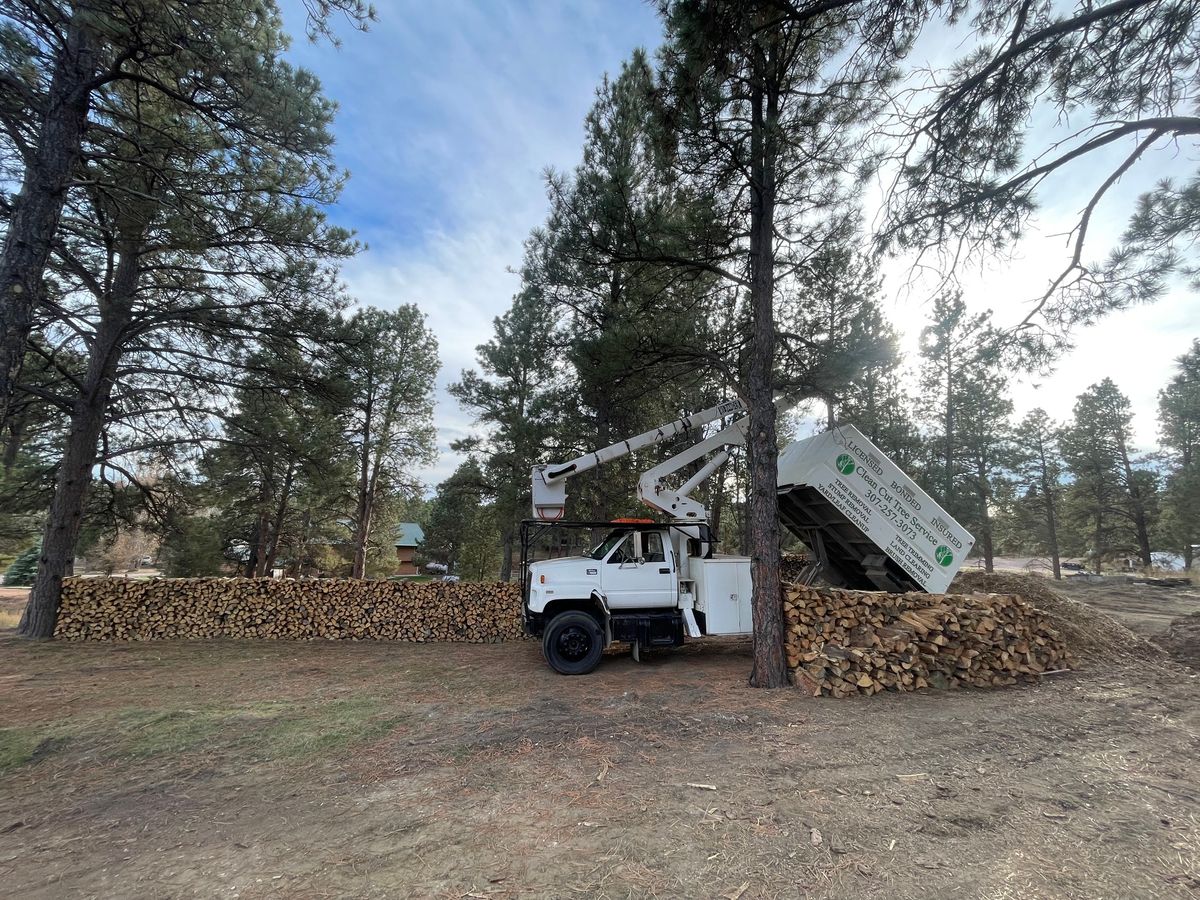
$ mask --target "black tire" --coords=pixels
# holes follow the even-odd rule
[[[604,632],[595,618],[586,612],[576,611],[565,611],[554,617],[546,627],[543,636],[543,653],[551,668],[563,675],[583,675],[592,672],[600,663],[604,649]]]

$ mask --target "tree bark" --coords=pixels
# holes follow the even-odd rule
[[[1046,511],[1048,547],[1050,551],[1054,580],[1061,580],[1061,565],[1057,531],[1054,494],[1051,484],[1044,442],[1039,442],[1039,458],[1043,497]]]
[[[15,465],[24,441],[24,435],[27,424],[27,414],[9,415],[6,429],[7,435],[4,447],[2,463],[2,472],[5,477],[10,475]]]
[[[511,522],[502,532],[502,556],[500,576],[500,581],[507,583],[511,580],[512,575],[513,561],[514,526]]]
[[[247,559],[242,570],[244,577],[251,578],[256,577],[264,536],[264,515],[260,508],[255,517],[254,530],[247,552]]]
[[[374,414],[374,382],[373,373],[368,372],[367,378],[362,445],[359,463],[360,467],[353,552],[352,578],[365,578],[367,545],[371,528],[372,504],[371,492],[372,488],[370,475],[371,465],[372,418]]]
[[[44,532],[37,576],[18,628],[18,635],[29,638],[48,639],[53,636],[59,610],[63,578],[70,572],[81,527],[84,506],[97,456],[97,449],[114,380],[123,350],[124,331],[128,322],[127,313],[114,313],[101,318],[92,345],[82,391],[74,403],[69,429]]]
[[[373,509],[373,503],[368,490],[361,490],[357,510],[357,522],[354,543],[354,553],[351,577],[358,579],[365,578],[366,562],[369,536],[372,523]]]
[[[754,49],[756,74],[751,100],[751,137],[750,246],[752,327],[747,385],[749,420],[747,450],[749,465],[749,539],[751,555],[753,629],[753,664],[751,685],[767,689],[788,685],[784,646],[783,612],[779,571],[780,549],[777,486],[777,438],[773,386],[773,373],[776,339],[773,314],[774,286],[774,232],[778,87],[772,78],[770,55],[762,48]]]
[[[952,509],[953,491],[953,462],[954,458],[953,445],[953,383],[952,379],[953,367],[953,349],[951,340],[947,336],[946,375],[946,407],[944,419],[945,438],[944,443],[944,502],[947,509]]]
[[[1143,567],[1150,568],[1153,564],[1146,512],[1145,503],[1133,471],[1127,447],[1124,439],[1119,439],[1118,443],[1127,486],[1127,492],[1130,500],[1139,550],[1139,556]]]
[[[726,487],[725,483],[729,461],[727,460],[717,470],[712,481],[712,496],[710,522],[710,527],[713,539],[719,547],[721,539],[721,526],[726,494]]]
[[[985,571],[991,574],[994,570],[994,556],[995,552],[992,525],[988,508],[988,492],[982,488],[979,492],[980,510],[980,524],[981,528],[980,543],[984,559]],[[981,479],[985,476],[980,475]]]
[[[300,543],[296,558],[295,571],[296,577],[302,577],[308,560],[309,550],[309,538],[311,526],[311,509],[306,508],[303,512],[300,529]]]
[[[280,542],[280,537],[288,509],[291,488],[294,480],[296,466],[295,461],[289,461],[280,494],[280,499],[271,522],[260,577],[265,577],[274,569]]]
[[[269,462],[260,473],[259,494],[255,522],[254,541],[247,558],[246,577],[262,577],[270,540],[270,516],[267,510],[271,500],[272,467]]]
[[[95,76],[98,63],[98,38],[86,22],[91,13],[86,4],[76,4],[68,29],[62,53],[57,59],[47,97],[47,105],[31,155],[27,161],[21,188],[14,201],[0,257],[0,424],[6,420],[33,322],[34,311],[42,291],[42,280],[65,200],[68,184],[82,157],[82,140],[90,102],[90,83]]]

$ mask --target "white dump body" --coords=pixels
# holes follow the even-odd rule
[[[830,569],[841,574],[848,587],[906,588],[904,576],[879,558],[879,550],[921,589],[931,593],[944,593],[974,544],[975,539],[857,429],[846,424],[822,434],[790,444],[780,453],[778,478],[781,518],[790,529],[801,535],[804,529],[819,531],[829,556]]]

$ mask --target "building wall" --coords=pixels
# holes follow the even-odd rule
[[[414,575],[419,574],[418,570],[414,562],[415,548],[405,547],[397,547],[397,574],[402,575]]]

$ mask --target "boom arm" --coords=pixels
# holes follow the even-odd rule
[[[639,498],[643,503],[668,515],[677,520],[704,522],[708,520],[708,511],[700,502],[691,498],[690,493],[710,477],[729,457],[728,446],[744,446],[749,420],[747,415],[709,438],[666,460],[643,474],[639,483]],[[667,477],[719,448],[718,453],[680,487],[673,490],[664,482]],[[774,402],[778,412],[786,411],[795,404],[790,398],[780,398]]]
[[[749,416],[738,420],[726,428],[647,471],[639,481],[639,498],[649,506],[679,520],[702,522],[707,520],[707,510],[697,501],[690,498],[690,493],[714,473],[728,458],[727,447],[744,445]],[[562,464],[534,466],[532,472],[533,515],[537,519],[556,520],[564,515],[566,496],[565,480],[575,475],[648,446],[657,444],[684,431],[720,419],[726,415],[746,411],[740,400],[731,400]],[[667,477],[715,450],[721,450],[678,489],[673,490],[664,483]],[[792,400],[781,398],[775,402],[777,410],[783,411],[794,405]]]
[[[683,432],[719,419],[728,414],[742,412],[745,408],[740,400],[734,399],[611,445],[600,450],[583,455],[566,463],[534,466],[532,472],[532,501],[534,518],[557,521],[565,513],[566,479],[633,452],[658,443]]]

